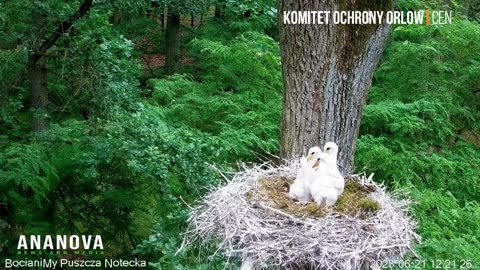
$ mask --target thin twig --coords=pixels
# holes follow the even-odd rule
[[[152,69],[150,66],[149,62],[148,61],[145,57],[144,55],[141,56],[142,58],[145,62],[150,72],[152,77],[155,77]]]
[[[181,195],[179,197],[184,204],[190,209],[193,209],[193,207],[192,207],[185,201]]]

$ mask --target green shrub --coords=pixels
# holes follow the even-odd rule
[[[356,153],[355,163],[357,170],[375,173],[375,179],[385,182],[389,188],[410,187],[412,197],[417,202],[413,207],[413,213],[420,225],[418,231],[424,240],[417,248],[419,254],[428,260],[465,259],[475,262],[480,261],[479,246],[479,222],[480,150],[476,137],[479,133],[480,97],[477,93],[479,73],[478,66],[479,56],[476,52],[480,45],[480,28],[477,23],[458,18],[450,25],[427,27],[411,25],[398,26],[393,29],[383,62],[376,72],[364,112]],[[400,1],[404,9],[414,8],[419,1]],[[429,270],[433,267],[427,264]]]
[[[280,120],[281,104],[281,78],[278,46],[275,41],[265,35],[253,32],[249,32],[226,44],[220,42],[208,40],[194,40],[190,43],[191,48],[190,52],[197,60],[196,66],[203,72],[198,75],[197,82],[193,77],[185,75],[177,75],[164,79],[152,80],[152,101],[161,106],[166,121],[172,125],[195,130],[205,134],[202,138],[217,148],[213,156],[216,160],[234,162],[238,159],[254,159],[255,153],[263,155],[267,152],[275,152],[278,148],[278,124]]]

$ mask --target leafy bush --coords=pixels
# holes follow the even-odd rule
[[[177,75],[165,79],[153,80],[151,84],[153,88],[152,95],[152,101],[163,106],[162,110],[166,121],[175,126],[186,127],[212,136],[209,138],[202,136],[212,144],[219,147],[215,153],[217,160],[229,161],[233,162],[237,159],[253,159],[252,150],[263,154],[267,152],[275,152],[278,147],[278,126],[281,108],[281,79],[278,46],[272,39],[265,35],[253,32],[249,32],[236,38],[230,43],[226,44],[217,41],[205,40],[193,40],[190,45],[190,53],[197,58],[196,66],[202,71],[197,80],[191,76]]]
[[[188,138],[184,132],[176,132],[165,125],[154,108],[140,106],[136,112],[130,113],[119,112],[109,120],[97,120],[90,123],[91,128],[81,121],[71,121],[58,125],[52,125],[49,130],[37,137],[37,144],[10,145],[0,157],[0,188],[10,191],[0,197],[0,201],[7,203],[9,211],[7,221],[23,226],[26,233],[38,232],[39,224],[50,222],[50,214],[54,213],[58,230],[88,234],[97,233],[102,235],[107,247],[115,253],[129,252],[136,247],[136,243],[149,232],[154,216],[162,217],[162,225],[171,230],[176,230],[185,216],[185,207],[180,197],[187,201],[195,199],[208,188],[216,183],[217,175],[204,164],[207,159],[201,142],[193,138]],[[42,233],[55,232],[52,226]]]
[[[477,248],[480,243],[480,236],[478,233],[478,225],[480,221],[480,206],[477,202],[461,203],[453,194],[448,191],[433,191],[426,189],[422,191],[418,189],[412,189],[412,195],[417,203],[413,208],[416,217],[420,224],[419,231],[423,239],[423,243],[417,248],[421,255],[427,260],[471,260],[473,264],[473,269],[480,267],[478,258],[480,258],[480,250]],[[432,268],[430,264],[428,269]]]
[[[253,30],[264,32],[272,37],[277,38],[278,36],[277,21],[278,23],[277,8],[276,1],[268,0],[252,1],[254,0],[244,0],[240,1],[236,0],[225,0],[224,2],[226,16],[234,22],[230,22],[231,29],[235,31],[245,32]]]
[[[480,215],[478,186],[480,185],[480,153],[478,135],[480,131],[477,119],[480,115],[478,88],[478,66],[479,56],[476,52],[480,43],[480,26],[465,19],[458,19],[450,25],[427,27],[411,25],[394,27],[384,61],[375,74],[373,83],[364,112],[355,161],[357,169],[375,173],[377,180],[383,181],[390,187],[410,187],[412,196],[418,203],[413,208],[413,213],[420,222],[419,232],[423,239],[423,243],[417,247],[419,253],[427,259],[468,259],[474,262],[480,261],[480,256],[478,252],[479,234],[478,216]],[[420,4],[416,1],[400,1],[405,5]]]
[[[374,85],[371,90],[368,103],[365,107],[357,158],[357,166],[361,167],[365,166],[376,171],[382,179],[391,183],[401,184],[410,183],[431,188],[450,190],[456,197],[468,200],[479,200],[475,190],[480,183],[478,144],[464,134],[480,132],[477,121],[480,111],[478,105],[472,101],[478,101],[479,97],[475,94],[476,88],[472,86],[469,71],[475,73],[478,55],[468,49],[479,44],[480,40],[477,35],[475,45],[471,44],[472,38],[471,33],[480,33],[480,27],[467,21],[459,21],[455,24],[429,29],[416,26],[400,26],[393,31],[391,43],[387,50],[387,57],[376,73]],[[406,168],[400,168],[395,164],[404,164]],[[461,183],[453,179],[462,179]],[[409,62],[405,60],[408,54]]]

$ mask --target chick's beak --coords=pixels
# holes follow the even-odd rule
[[[318,159],[314,164],[312,168],[316,168],[320,165],[320,161]]]
[[[323,150],[323,153],[328,153],[328,150],[324,149],[326,150]]]
[[[309,154],[307,157],[307,161],[308,161],[312,160],[313,156],[314,155]]]

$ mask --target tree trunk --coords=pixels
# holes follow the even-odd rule
[[[288,159],[296,158],[305,154],[309,147],[316,145],[322,146],[325,142],[334,141],[339,145],[338,163],[341,171],[347,173],[351,171],[362,111],[371,83],[372,77],[385,47],[390,28],[388,24],[374,25],[335,25],[330,20],[329,24],[284,24],[284,11],[309,10],[389,10],[393,7],[391,1],[370,1],[366,0],[330,1],[284,0],[279,2],[280,26],[280,39],[284,86],[280,152],[281,158]]]
[[[161,28],[164,29],[165,25],[165,18],[168,13],[168,7],[165,6],[163,10],[161,11],[160,16]]]
[[[31,94],[32,123],[32,130],[35,132],[40,132],[46,129],[48,125],[47,114],[48,97],[47,80],[47,74],[45,60],[44,58],[40,58],[37,62],[32,68],[30,72]]]
[[[160,16],[161,28],[163,29],[165,25],[164,22],[164,18],[165,16],[163,12]]]
[[[189,14],[191,15],[191,25],[190,23],[191,27],[194,27],[194,14],[193,13]]]
[[[110,18],[110,22],[115,26],[119,25],[123,18],[124,12],[122,10],[116,9],[113,13],[112,17]]]
[[[221,5],[217,3],[218,4],[215,4],[214,16],[215,18],[219,18],[221,15]]]
[[[167,18],[166,42],[167,46],[165,72],[168,76],[169,75],[174,73],[179,70],[181,57],[180,46],[180,16],[176,14],[172,13],[168,13]]]

